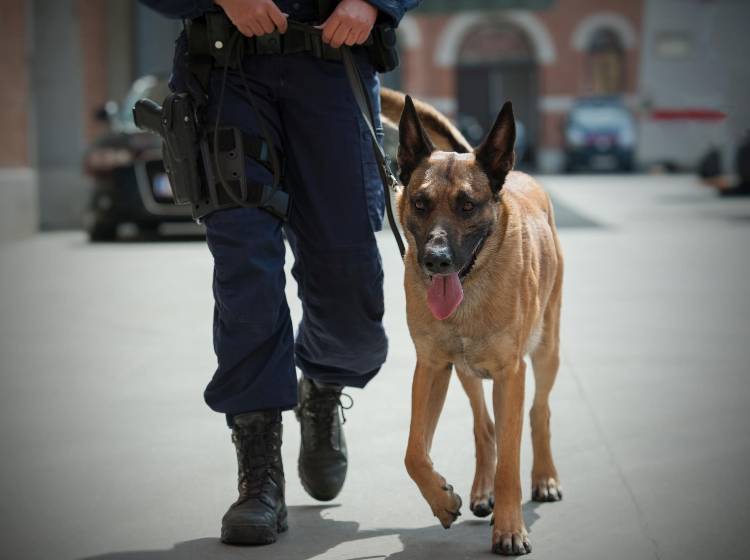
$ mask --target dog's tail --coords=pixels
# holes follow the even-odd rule
[[[466,153],[471,151],[472,147],[458,129],[439,111],[427,103],[413,99],[416,110],[425,129],[435,145],[439,150]],[[397,128],[405,102],[405,94],[388,88],[381,88],[381,113],[384,126],[389,126]]]

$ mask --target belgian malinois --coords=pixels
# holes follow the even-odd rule
[[[504,105],[484,142],[473,149],[456,129],[434,109],[395,92],[382,91],[383,117],[394,119],[400,108],[398,163],[402,189],[397,202],[398,216],[409,245],[405,257],[405,285],[408,326],[416,349],[417,362],[413,380],[411,425],[405,461],[407,470],[443,526],[448,529],[460,513],[461,499],[434,467],[429,455],[434,432],[441,412],[453,366],[470,401],[474,419],[476,466],[469,507],[479,518],[493,513],[492,552],[505,555],[523,555],[531,550],[521,510],[520,455],[526,366],[523,357],[530,354],[537,386],[530,415],[533,445],[532,498],[537,501],[559,501],[563,495],[551,453],[548,398],[559,366],[559,332],[563,261],[550,198],[530,176],[514,171],[515,122],[510,101]],[[481,380],[492,380],[494,421],[487,411]]]

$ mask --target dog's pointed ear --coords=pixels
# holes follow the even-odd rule
[[[499,193],[507,175],[514,166],[514,147],[516,135],[515,122],[511,102],[507,101],[503,106],[492,128],[482,144],[474,150],[476,159],[489,179],[491,188],[494,194]]]
[[[413,172],[423,159],[428,158],[434,150],[434,145],[423,127],[411,98],[408,94],[405,98],[405,103],[399,124],[399,145],[397,159],[399,170],[399,179],[402,185],[406,186]]]

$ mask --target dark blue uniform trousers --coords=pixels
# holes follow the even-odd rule
[[[295,364],[309,379],[362,388],[379,370],[387,355],[387,341],[382,324],[383,308],[383,269],[373,232],[382,225],[383,195],[368,133],[356,107],[342,63],[318,60],[307,54],[246,56],[244,72],[260,112],[265,118],[276,145],[285,155],[283,186],[292,198],[291,215],[286,225],[262,209],[240,208],[216,211],[204,218],[208,244],[214,260],[213,292],[215,300],[213,338],[218,367],[204,394],[210,408],[231,415],[256,410],[293,408],[297,402]],[[245,97],[238,71],[229,71],[219,123],[240,128],[248,134],[261,136],[256,117]],[[285,295],[285,233],[294,255],[293,273],[304,312],[295,338]],[[356,55],[374,107],[379,110],[379,81],[369,61]],[[216,120],[223,70],[212,71],[209,122]],[[260,164],[248,164],[247,173],[251,180],[271,182],[271,175]]]

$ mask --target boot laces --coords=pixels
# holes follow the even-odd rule
[[[275,427],[265,432],[245,432],[238,430],[231,436],[237,449],[239,471],[238,475],[239,481],[238,486],[241,500],[260,496],[264,491],[274,480],[274,471],[281,471],[279,455],[280,451],[278,443],[279,437]]]
[[[332,437],[335,416],[341,411],[342,424],[346,423],[346,417],[343,410],[350,410],[353,406],[353,400],[350,395],[336,390],[316,390],[305,399],[305,402],[300,405],[300,411],[305,417],[310,419],[315,426],[314,432],[322,440]]]

